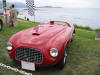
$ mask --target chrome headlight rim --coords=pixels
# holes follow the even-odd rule
[[[6,48],[8,51],[11,51],[13,48],[12,44],[8,42]]]
[[[51,48],[50,51],[50,55],[55,58],[56,57],[59,55],[58,50],[55,48]]]

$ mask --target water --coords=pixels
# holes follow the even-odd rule
[[[100,9],[98,8],[91,9],[93,8],[90,9],[86,8],[87,9],[83,8],[76,8],[78,9],[74,8],[36,8],[35,15],[35,21],[40,22],[47,22],[51,20],[60,21],[66,21],[72,24],[77,24],[81,26],[88,26],[92,28],[93,29],[95,29],[100,28]],[[22,18],[28,17],[31,21],[34,21],[34,17],[29,16],[27,10],[19,9],[20,13],[19,17]]]

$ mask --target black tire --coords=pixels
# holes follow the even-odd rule
[[[76,33],[75,28],[73,33],[75,34]]]
[[[1,20],[0,21],[0,32],[2,30],[3,24]]]
[[[61,60],[60,61],[56,66],[60,69],[63,69],[66,63],[67,59],[66,60],[67,56],[67,50],[68,48],[66,44],[66,47],[64,51],[64,53]]]

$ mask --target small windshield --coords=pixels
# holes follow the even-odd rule
[[[70,26],[70,24],[66,22],[60,21],[54,21],[54,24],[62,25],[66,26]]]

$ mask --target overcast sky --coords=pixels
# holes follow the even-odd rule
[[[100,0],[34,0],[35,2],[35,6],[57,6],[71,8],[100,8]],[[25,0],[6,0],[9,2],[21,2],[25,3]]]

